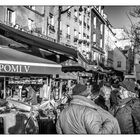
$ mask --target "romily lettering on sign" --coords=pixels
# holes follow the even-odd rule
[[[30,66],[24,65],[20,65],[6,64],[0,64],[0,72],[4,72],[15,73],[13,72],[18,73],[28,73],[30,70]]]

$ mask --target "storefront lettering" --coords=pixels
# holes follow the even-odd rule
[[[30,70],[30,66],[22,65],[16,65],[4,64],[0,64],[0,72],[10,72],[15,73],[13,72],[20,73],[28,73]]]
[[[31,66],[24,66],[26,73],[29,71],[30,67]]]

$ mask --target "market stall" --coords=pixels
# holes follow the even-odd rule
[[[15,50],[10,48],[6,46],[0,46],[0,88],[1,94],[3,91],[3,95],[5,99],[6,97],[6,91],[7,85],[25,85],[23,84],[32,85],[36,85],[43,84],[43,80],[47,80],[51,75],[55,75],[60,73],[61,71],[61,65],[58,64],[49,60],[48,60],[31,55]],[[51,80],[48,81],[51,82]]]
[[[50,96],[51,90],[52,80],[53,76],[58,74],[61,73],[61,65],[51,61],[31,55],[12,49],[7,46],[2,46],[1,44],[0,49],[0,91],[1,99],[5,99],[8,104],[10,103],[15,109],[11,109],[7,111],[7,105],[3,106],[5,107],[0,106],[2,112],[0,113],[0,117],[2,124],[0,124],[3,128],[3,133],[8,134],[21,134],[26,133],[23,128],[26,126],[23,116],[25,116],[25,119],[28,120],[32,119],[32,116],[29,115],[33,113],[33,108],[36,108],[36,111],[43,110],[41,107],[42,101],[39,105],[36,98],[42,96],[43,102],[44,104],[48,105],[49,104],[45,103],[47,100],[51,100],[51,94]],[[30,130],[31,130],[29,133],[39,133],[31,129],[36,127],[35,126],[31,126]],[[46,114],[43,116],[43,120],[45,118],[47,121],[49,116],[50,115]],[[39,124],[39,132],[43,130],[42,125]],[[20,130],[22,130],[19,132],[16,131],[17,127],[19,127],[22,126]],[[31,123],[36,124],[36,119],[33,119]],[[39,123],[42,121],[42,117],[38,122]],[[41,117],[40,113],[36,113]],[[50,121],[52,122],[53,120],[51,117]],[[7,120],[9,119],[8,116],[12,120]],[[47,107],[44,107],[45,111]],[[19,119],[23,120],[21,121],[17,120]],[[26,97],[26,92],[28,93]],[[51,102],[53,101],[48,101]]]

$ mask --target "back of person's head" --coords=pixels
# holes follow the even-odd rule
[[[72,95],[78,95],[87,97],[89,94],[89,92],[87,92],[87,86],[86,85],[78,84],[73,88],[72,93]]]
[[[120,87],[119,83],[117,84],[113,84],[110,86],[114,89],[119,89]]]

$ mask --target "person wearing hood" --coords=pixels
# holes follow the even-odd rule
[[[71,100],[68,106],[61,112],[59,117],[57,121],[56,128],[58,134],[120,134],[120,130],[119,125],[116,119],[108,112],[103,109],[97,105],[91,100],[90,93],[89,89],[84,85],[80,84],[77,84],[73,89],[72,99]]]
[[[122,134],[140,134],[140,105],[140,101],[136,96],[135,89],[136,85],[132,81],[128,81],[124,80],[124,81],[120,83],[120,89],[119,93],[117,97],[117,104],[118,104],[114,113],[114,116],[118,121],[121,131]]]

